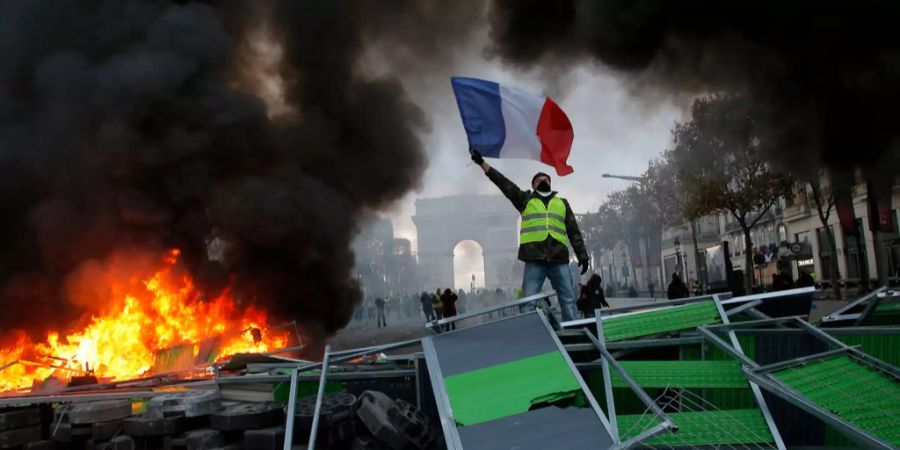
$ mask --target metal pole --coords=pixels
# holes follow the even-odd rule
[[[863,325],[863,324],[868,317],[875,309],[879,304],[881,300],[881,296],[876,296],[870,300],[865,308],[855,322],[854,325],[857,326]]]
[[[897,449],[894,446],[872,435],[840,417],[812,402],[782,383],[776,383],[761,375],[745,370],[747,376],[752,383],[762,386],[775,395],[819,418],[852,440],[860,444],[866,449]]]
[[[2,366],[0,366],[0,371],[2,371],[11,366],[16,364],[20,361],[17,360],[14,360]]]
[[[620,442],[620,436],[619,436],[613,391],[609,369],[608,361],[601,357],[601,366],[605,389],[607,405],[607,412],[610,425],[611,434],[614,442]],[[595,310],[596,325],[598,338],[598,344],[605,349],[605,340],[601,316],[601,311],[599,308]]]
[[[711,341],[714,345],[724,352],[737,359],[744,365],[751,368],[757,368],[759,365],[742,353],[737,351],[705,326],[698,327],[698,331]]]
[[[299,368],[294,368],[291,372],[291,376],[289,397],[287,415],[285,427],[285,439],[283,445],[283,450],[291,450],[292,446],[294,424],[295,420],[296,403],[297,395],[297,387]]]
[[[632,438],[613,447],[616,450],[622,450],[627,449],[638,443],[648,440],[671,428],[671,424],[667,422],[663,422]]]
[[[823,317],[821,321],[825,322],[835,320],[846,312],[876,296],[887,289],[887,286],[882,286],[873,291],[853,301],[847,305]]]
[[[377,351],[390,350],[390,349],[402,347],[419,343],[421,339],[413,339],[411,340],[403,341],[373,346],[342,350],[331,353],[331,362],[338,362],[343,360],[342,357],[349,354],[354,354],[354,357],[363,355]]]
[[[306,348],[306,344],[302,345],[287,347],[266,352],[258,353],[261,355],[268,355],[268,356],[302,350]]]
[[[637,383],[609,352],[604,349],[600,344],[599,340],[589,332],[585,334],[596,346],[601,353],[602,357],[608,361],[609,365],[614,368],[638,397],[647,407],[663,420],[671,425],[672,430],[677,428],[668,416],[643,389]]]
[[[425,337],[422,342],[422,345],[433,393],[434,396],[445,441],[448,450],[462,450],[462,445],[457,427],[452,411],[449,399],[444,383],[444,379],[435,347],[430,337]]]
[[[420,360],[421,359],[417,358],[414,360],[415,380],[416,400],[416,404],[417,408],[422,409],[421,396],[421,391],[420,368]]]
[[[609,421],[597,402],[583,378],[569,355],[565,350],[560,340],[555,331],[550,324],[547,317],[540,308],[536,312],[548,333],[554,342],[558,350],[562,356],[579,385],[589,404],[608,433],[612,436],[611,426]]]
[[[813,361],[821,360],[836,355],[849,353],[847,348],[839,348],[827,351],[789,360],[766,365],[753,369],[757,373],[762,373],[779,371],[791,367]],[[853,347],[859,347],[858,345]]]
[[[762,300],[756,300],[749,302],[727,311],[725,312],[729,316],[733,316],[742,312],[760,305],[763,303]]]
[[[687,336],[678,338],[658,339],[635,340],[629,341],[621,341],[605,343],[606,350],[613,349],[615,350],[620,349],[645,348],[650,347],[673,346],[691,344],[701,344],[704,339],[700,336]]]
[[[724,322],[721,324],[714,324],[704,325],[705,328],[712,330],[724,329],[725,330],[732,330],[738,328],[750,328],[762,325],[772,325],[790,322],[805,316],[788,316],[786,317],[781,317],[732,323],[728,322]]]
[[[895,378],[900,379],[900,368],[894,366],[878,359],[853,347],[851,347],[821,330],[800,319],[796,319],[796,322],[804,329],[816,337],[824,342],[847,350],[857,358],[866,362],[889,374]]]
[[[760,390],[759,386],[752,382],[749,383],[752,392],[761,411],[774,440],[776,447],[780,450],[785,450],[786,448],[779,431],[765,401]],[[713,295],[713,301],[717,308],[723,324],[729,324],[729,320],[717,295]],[[735,333],[733,330],[728,330],[727,333],[733,347],[736,352],[742,354],[744,353]],[[759,366],[754,361],[754,366]]]
[[[308,446],[308,450],[314,450],[316,442],[319,422],[327,377],[330,352],[330,345],[326,345],[323,356],[321,373],[318,388],[313,419],[310,434]],[[284,445],[288,445],[287,440]]]

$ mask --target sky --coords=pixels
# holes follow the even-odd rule
[[[506,66],[484,52],[484,39],[473,39],[469,46],[458,49],[453,62],[443,70],[400,76],[403,86],[429,119],[430,130],[421,136],[429,160],[419,188],[411,192],[382,214],[393,222],[395,237],[410,239],[416,249],[416,230],[411,218],[415,211],[415,199],[465,194],[499,194],[498,190],[469,158],[467,140],[450,84],[450,76],[465,76],[487,79],[553,98],[567,114],[574,128],[575,138],[568,162],[576,171],[565,177],[553,176],[552,187],[568,200],[577,214],[596,210],[608,193],[628,186],[628,181],[600,178],[602,173],[638,175],[646,169],[648,161],[658,155],[670,145],[670,131],[675,122],[686,120],[687,105],[667,95],[649,95],[645,91],[638,96],[626,78],[598,65],[588,63],[551,74]],[[536,161],[487,159],[490,164],[525,189],[536,171],[544,171],[554,175],[553,169]],[[469,288],[471,273],[482,271],[481,251],[477,244],[467,240],[456,247],[457,286]]]

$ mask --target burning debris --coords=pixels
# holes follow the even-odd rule
[[[33,340],[21,331],[15,339],[0,346],[0,385],[0,391],[39,387],[47,378],[60,377],[65,381],[70,378],[92,376],[102,380],[117,380],[130,379],[175,368],[191,367],[197,356],[215,359],[246,352],[264,352],[285,347],[295,339],[288,330],[271,327],[267,313],[251,305],[241,304],[227,288],[214,298],[203,298],[191,278],[177,263],[178,250],[171,250],[157,268],[145,273],[136,271],[126,278],[141,281],[108,286],[110,292],[117,293],[117,297],[104,299],[102,310],[91,316],[82,328],[66,332],[50,331],[44,341]],[[186,357],[187,364],[172,361]],[[112,282],[114,276],[103,276],[107,282]]]

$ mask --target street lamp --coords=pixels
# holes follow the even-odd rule
[[[628,181],[632,181],[642,183],[646,181],[646,177],[635,176],[621,175],[617,175],[606,173],[601,174],[601,178],[611,178],[620,179]]]

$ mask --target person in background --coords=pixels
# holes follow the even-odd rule
[[[609,298],[615,297],[616,291],[613,285],[609,283],[608,282],[606,289],[606,297]]]
[[[690,295],[688,289],[682,281],[680,277],[677,272],[672,274],[672,279],[668,286],[667,293],[667,299],[676,299],[688,297]]]
[[[494,292],[494,305],[499,305],[507,301],[505,294],[501,288],[497,288]],[[499,317],[504,317],[510,314],[507,307],[498,311]]]
[[[801,269],[798,278],[796,282],[796,287],[815,287],[815,280],[806,269]]]
[[[692,280],[694,279],[690,280],[690,295],[697,296],[701,296],[703,293],[702,285],[699,280]]]
[[[441,300],[443,307],[443,318],[449,318],[457,315],[456,304],[459,297],[448,288],[441,294]],[[450,323],[445,325],[445,330],[448,331],[456,329],[456,323]]]
[[[651,298],[655,298],[655,284],[651,281],[649,281],[648,284],[649,297]]]
[[[385,313],[385,308],[386,302],[380,297],[374,301],[377,311],[377,318],[378,322],[377,327],[387,326],[386,322]]]
[[[424,312],[426,323],[437,319],[433,306],[434,304],[434,297],[427,292],[423,291],[420,298],[423,314]]]
[[[793,281],[789,273],[789,262],[783,259],[777,260],[776,266],[777,270],[772,279],[772,291],[778,291],[792,289],[793,287]]]
[[[464,289],[459,289],[458,294],[458,300],[456,305],[458,313],[462,314],[466,312],[468,298]]]
[[[789,276],[783,273],[779,272],[772,275],[772,281],[771,290],[774,291],[788,290],[793,288],[793,283]]]
[[[630,298],[636,298],[638,297],[638,293],[634,285],[630,285],[626,295]]]
[[[375,300],[371,298],[370,297],[367,301],[366,309],[367,311],[367,315],[369,320],[375,319],[375,315],[376,309],[375,304]]]
[[[602,279],[600,275],[596,274],[592,274],[587,283],[581,287],[577,305],[585,318],[591,318],[595,317],[595,310],[604,307],[609,307],[602,286]]]
[[[388,294],[383,298],[384,304],[384,311],[385,317],[386,317],[392,313],[393,307],[392,295]]]
[[[433,306],[437,321],[443,318],[444,310],[442,301],[441,296],[441,292],[439,288],[438,288],[433,296],[434,300],[433,302]]]

